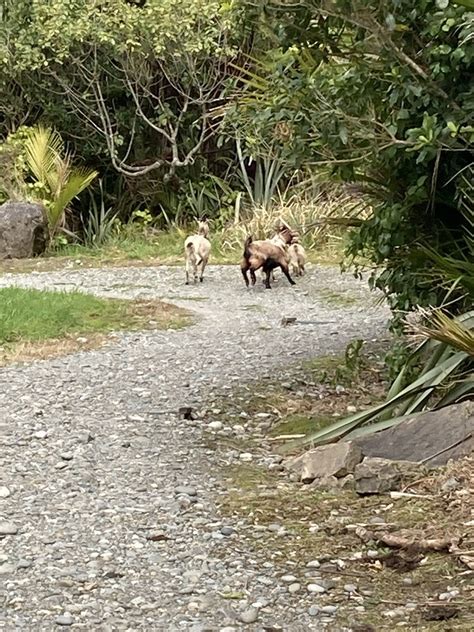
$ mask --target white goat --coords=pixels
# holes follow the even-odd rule
[[[211,248],[210,242],[207,238],[209,234],[209,225],[207,219],[198,220],[198,233],[190,236],[185,240],[185,264],[186,284],[189,284],[189,275],[191,268],[193,272],[194,283],[196,283],[198,276],[198,268],[200,265],[200,273],[199,278],[201,283],[203,280],[203,276],[205,268],[208,262]]]

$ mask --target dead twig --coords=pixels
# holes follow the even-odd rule
[[[447,538],[417,539],[415,536],[409,537],[386,532],[377,534],[362,527],[355,529],[355,534],[365,542],[372,540],[377,542],[378,544],[393,548],[401,549],[413,552],[430,552],[428,551],[448,552],[459,543],[459,538]]]

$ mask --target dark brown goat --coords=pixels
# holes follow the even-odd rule
[[[248,236],[244,244],[244,251],[241,263],[241,271],[247,287],[249,286],[248,272],[250,271],[251,282],[254,286],[256,282],[256,277],[255,273],[258,269],[262,268],[266,275],[265,282],[265,287],[271,290],[270,281],[270,273],[279,266],[291,285],[296,285],[289,273],[288,259],[284,245],[291,243],[292,237],[292,231],[285,229],[279,232],[282,241],[282,245],[277,245],[268,240],[254,241],[251,236]]]

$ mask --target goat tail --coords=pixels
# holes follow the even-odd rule
[[[253,240],[252,236],[250,234],[246,239],[244,243],[244,257],[247,258],[250,256],[249,247],[251,244]]]
[[[194,244],[191,240],[189,243],[187,243],[185,247],[186,251],[186,255],[190,262],[194,265],[195,265],[197,256],[196,249]]]

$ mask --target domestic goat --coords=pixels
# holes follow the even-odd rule
[[[198,269],[200,266],[200,272],[199,276],[200,282],[202,282],[205,268],[208,262],[211,248],[210,242],[207,238],[209,234],[209,224],[206,218],[198,220],[198,233],[190,236],[185,241],[185,268],[186,284],[189,284],[189,274],[192,269],[194,282],[196,283],[198,276]]]
[[[288,247],[288,254],[289,262],[293,275],[303,276],[305,269],[306,255],[304,247],[300,244],[298,238],[294,238],[292,243]]]
[[[279,267],[287,278],[291,285],[296,285],[289,273],[289,269],[285,245],[291,243],[292,233],[289,229],[285,228],[279,232],[278,236],[282,243],[278,245],[270,240],[263,240],[253,241],[252,237],[248,236],[244,244],[244,251],[241,263],[241,271],[247,287],[249,286],[248,272],[250,271],[251,282],[254,286],[256,282],[256,277],[255,273],[258,269],[262,268],[265,274],[265,287],[271,290],[270,281],[270,275],[275,268]]]

